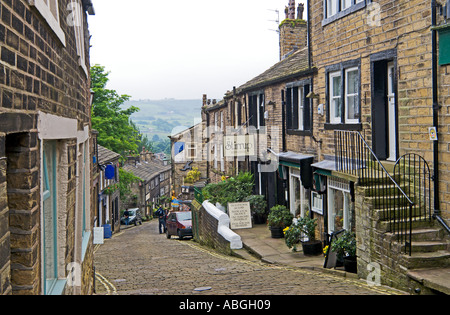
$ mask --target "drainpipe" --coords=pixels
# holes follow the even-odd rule
[[[439,126],[439,109],[440,109],[438,97],[438,89],[437,56],[437,31],[434,29],[432,29],[432,83],[433,105],[433,124],[437,131],[437,135],[439,132],[438,128]],[[439,179],[439,141],[434,141],[433,145],[434,155],[433,159],[434,169],[434,215],[435,217],[440,214]],[[432,27],[435,27],[437,22],[436,18],[437,14],[437,4],[436,0],[432,0],[431,6],[432,18]]]
[[[308,55],[308,64],[310,70],[312,67],[311,45],[311,34],[310,11],[310,2],[311,1],[307,0],[307,4],[306,2],[307,8],[307,37]]]

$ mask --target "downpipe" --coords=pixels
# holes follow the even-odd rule
[[[439,111],[440,107],[438,101],[438,85],[437,62],[437,31],[433,28],[436,26],[437,4],[437,0],[432,0],[431,6],[432,18],[432,79],[433,111],[433,124],[436,129],[436,133],[439,134]],[[440,214],[439,179],[439,141],[434,141],[433,146],[433,154],[434,174],[433,178],[434,184],[434,217]]]
[[[440,108],[438,96],[438,82],[437,55],[438,57],[437,48],[437,31],[434,26],[437,26],[437,9],[438,5],[436,0],[432,0],[431,4],[432,20],[432,83],[433,105],[433,124],[436,128],[436,132],[439,136],[439,112]],[[433,218],[436,219],[450,234],[450,227],[440,215],[440,200],[439,191],[440,187],[439,182],[439,140],[433,142],[433,152],[434,174],[433,178],[434,184],[434,209]]]

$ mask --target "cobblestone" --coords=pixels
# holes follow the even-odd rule
[[[397,292],[383,287],[370,287],[363,281],[346,279],[321,272],[305,270],[266,264],[223,255],[203,247],[190,240],[166,239],[165,235],[159,235],[157,221],[151,221],[142,225],[128,229],[109,240],[105,240],[105,244],[96,248],[95,255],[96,279],[96,295],[105,295],[227,295],[329,295],[333,294],[346,295],[365,295],[394,294]],[[210,286],[211,290],[201,291],[194,291],[194,289]]]

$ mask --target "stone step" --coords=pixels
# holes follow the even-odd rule
[[[428,253],[435,252],[443,250],[447,250],[448,245],[446,242],[434,241],[412,241],[412,252],[415,253]],[[405,246],[404,244],[400,247],[402,251],[405,251]]]
[[[406,229],[405,233],[409,232],[410,224],[408,219],[408,221],[402,220],[396,220],[395,222],[392,220],[384,220],[378,222],[378,228],[387,232],[394,232],[399,230],[400,229],[404,230]],[[429,220],[428,217],[415,217],[411,225],[412,230],[421,229],[433,228],[435,224],[434,223],[434,222]],[[391,228],[391,224],[392,226],[392,231]]]
[[[387,196],[379,195],[382,197],[373,196],[365,197],[363,202],[373,205],[373,208],[377,209],[381,209],[390,208],[397,206],[409,206],[409,201],[403,195],[399,196],[393,196],[385,195]]]
[[[413,252],[411,256],[407,255],[403,255],[401,264],[408,269],[435,268],[450,267],[450,252],[446,250],[440,250],[433,252]]]
[[[407,272],[408,277],[415,281],[425,288],[430,289],[434,292],[444,293],[442,294],[450,295],[450,266],[449,268],[419,269],[411,270]]]
[[[417,228],[412,230],[412,241],[414,242],[427,241],[442,241],[443,237],[443,231],[442,229],[434,228]],[[391,233],[386,233],[390,240],[391,239],[396,240],[398,236]],[[409,233],[405,234],[408,238],[409,234]]]
[[[407,205],[395,208],[393,204],[392,207],[375,208],[375,215],[379,220],[384,221],[396,219],[397,220],[401,217],[405,217],[409,218],[411,212],[414,221],[415,218],[420,218],[424,217],[429,220],[430,213],[428,214],[428,218],[426,218],[426,211],[430,211],[426,209],[417,205],[416,205],[411,208]]]

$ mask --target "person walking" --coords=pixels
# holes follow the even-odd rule
[[[160,206],[156,213],[159,220],[159,233],[162,234],[165,232],[166,228],[166,211]]]
[[[129,211],[127,210],[126,209],[124,213],[125,221],[125,225],[128,226],[129,224]]]

